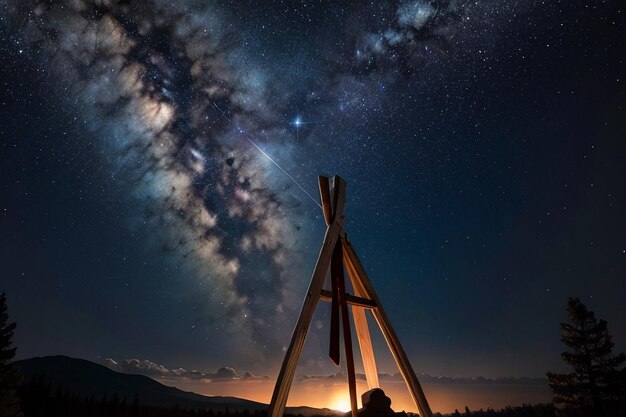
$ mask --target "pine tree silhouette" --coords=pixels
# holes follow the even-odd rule
[[[567,307],[568,316],[572,323],[561,323],[561,340],[571,351],[563,352],[561,356],[566,363],[573,367],[573,372],[566,374],[546,373],[549,380],[549,384],[553,391],[555,404],[562,409],[577,409],[585,415],[600,417],[607,415],[604,403],[608,400],[620,400],[623,392],[623,377],[624,371],[617,369],[626,361],[626,357],[623,353],[615,356],[611,353],[614,345],[605,320],[598,320],[592,312],[577,298],[570,298]]]
[[[8,323],[9,318],[7,310],[6,297],[5,293],[0,294],[0,409],[3,417],[13,417],[22,416],[20,409],[17,391],[21,382],[21,377],[18,368],[11,362],[15,355],[16,351],[16,347],[12,346],[12,338],[16,327],[16,323]]]

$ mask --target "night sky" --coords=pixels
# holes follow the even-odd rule
[[[626,63],[626,35],[623,5],[620,1],[419,0],[395,2],[313,2],[89,1],[43,2],[8,0],[0,4],[0,290],[7,292],[11,318],[19,323],[15,338],[20,358],[57,353],[86,358],[142,359],[172,367],[211,370],[227,365],[275,377],[293,329],[325,230],[316,184],[318,174],[340,175],[347,180],[347,230],[417,372],[453,376],[542,376],[546,370],[562,370],[559,322],[564,321],[567,297],[577,296],[609,324],[618,351],[626,351]],[[322,304],[311,329],[301,370],[310,373],[335,372],[327,358],[329,305]],[[389,357],[382,356],[381,369],[396,372]],[[377,353],[385,348],[377,336]]]

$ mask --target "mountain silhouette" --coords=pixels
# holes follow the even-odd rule
[[[126,374],[114,371],[104,366],[86,360],[62,356],[46,356],[17,361],[26,382],[31,378],[44,374],[47,380],[51,380],[54,387],[66,388],[72,393],[79,396],[100,398],[106,394],[110,397],[115,394],[120,398],[126,397],[130,401],[137,395],[141,404],[163,407],[171,407],[178,405],[183,408],[195,409],[210,408],[216,411],[228,408],[232,410],[256,410],[266,409],[266,404],[232,397],[210,397],[166,386],[146,376],[135,374]]]
[[[227,409],[231,411],[250,410],[267,410],[268,404],[233,397],[215,396],[206,396],[163,385],[149,377],[137,374],[128,374],[114,371],[105,366],[87,360],[61,356],[46,356],[21,360],[16,362],[20,368],[26,385],[31,378],[36,378],[40,375],[44,375],[47,381],[51,381],[53,389],[60,387],[79,397],[87,398],[92,397],[101,398],[106,394],[110,399],[114,395],[121,399],[126,398],[131,402],[137,394],[140,404],[159,407],[173,407],[177,405],[182,408],[191,409],[211,409],[215,411],[223,411]],[[320,409],[309,407],[288,407],[287,411],[292,414],[300,414],[304,416],[319,415],[337,415],[337,412],[327,409]],[[232,377],[234,372],[231,368],[223,368],[219,373],[225,377]]]

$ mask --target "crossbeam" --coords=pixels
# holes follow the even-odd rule
[[[347,304],[360,307],[371,309],[376,308],[377,306],[376,302],[372,300],[361,297],[359,297],[346,293],[345,298]],[[322,289],[320,293],[320,300],[327,302],[332,302],[332,291]]]

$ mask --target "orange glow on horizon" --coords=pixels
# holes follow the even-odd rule
[[[533,386],[462,384],[426,384],[422,385],[433,412],[451,413],[456,409],[463,410],[466,405],[471,409],[488,408],[502,408],[508,405],[520,405],[524,403],[543,403],[552,401],[552,394],[549,386]],[[288,407],[308,406],[318,408],[327,408],[346,412],[350,410],[350,404],[346,381],[323,378],[312,380],[294,382],[287,403]],[[269,404],[275,383],[273,379],[244,382],[236,381],[211,383],[189,380],[183,381],[179,379],[159,379],[159,381],[168,385],[210,396],[218,395],[238,397]],[[391,408],[395,411],[417,412],[417,409],[404,383],[385,381],[381,387],[392,400]],[[357,381],[357,402],[360,407],[360,395],[369,389],[364,381]]]
[[[350,401],[349,394],[346,390],[336,390],[334,394],[332,394],[330,398],[329,403],[326,407],[327,408],[344,412],[347,412],[351,410],[351,405]]]

